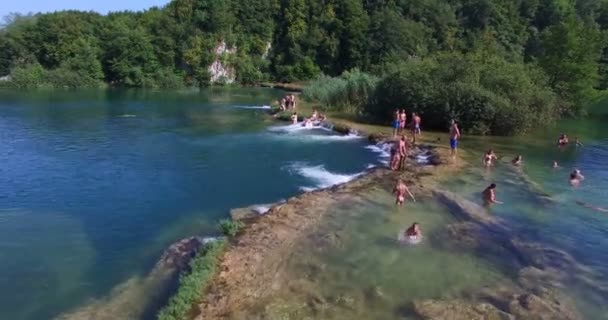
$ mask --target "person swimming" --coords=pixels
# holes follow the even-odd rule
[[[574,143],[576,147],[583,147],[584,145],[579,139],[578,137],[575,137],[575,139]]]
[[[520,166],[523,162],[523,157],[520,155],[519,155],[514,159],[512,160],[512,164],[516,166]]]
[[[406,239],[408,240],[417,242],[421,240],[423,236],[422,233],[420,226],[417,222],[414,222],[409,228],[405,230],[404,234]]]
[[[402,206],[405,202],[405,198],[406,194],[410,196],[415,203],[417,201],[416,200],[412,193],[411,193],[409,189],[403,181],[403,180],[399,179],[393,191],[396,196],[396,205]]]
[[[566,134],[561,134],[558,140],[558,146],[564,146],[568,144],[569,142],[569,140]]]
[[[486,167],[488,167],[492,166],[494,160],[497,160],[497,156],[496,155],[492,149],[491,149],[487,151],[484,156],[483,162]]]
[[[484,202],[484,205],[488,206],[492,204],[504,204],[501,202],[496,200],[496,195],[495,191],[497,187],[495,183],[493,183],[485,189],[482,193],[482,197]]]
[[[571,172],[570,177],[570,184],[574,187],[578,187],[580,184],[585,178],[578,169],[575,169]]]
[[[552,168],[554,169],[559,168],[558,162],[557,161],[553,161]]]

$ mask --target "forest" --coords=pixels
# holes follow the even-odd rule
[[[291,82],[315,79],[337,80],[364,72],[366,80],[376,79],[355,108],[381,118],[389,116],[396,103],[412,105],[419,110],[447,108],[451,116],[459,116],[458,104],[478,109],[480,124],[470,123],[476,133],[510,133],[503,120],[512,120],[521,112],[537,113],[540,122],[566,114],[578,115],[608,87],[608,53],[606,37],[608,26],[608,0],[247,0],[174,0],[161,8],[155,7],[139,12],[118,12],[102,15],[92,12],[66,11],[42,14],[8,16],[0,31],[0,77],[4,77],[0,85],[21,88],[59,87],[65,88],[113,86],[151,88],[178,88],[184,86],[205,86],[225,79],[212,79],[211,65],[217,60],[232,71],[236,83],[246,85],[266,81]],[[218,53],[221,44],[230,49]]]

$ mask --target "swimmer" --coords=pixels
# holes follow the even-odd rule
[[[559,168],[559,166],[557,162],[558,161],[553,161],[552,168],[555,169]]]
[[[523,161],[523,157],[520,155],[519,155],[514,159],[512,160],[512,164],[516,166],[520,166],[521,165]]]
[[[564,146],[568,144],[569,142],[567,135],[563,134],[561,134],[558,140],[558,146]]]
[[[396,205],[402,206],[405,202],[405,198],[406,194],[410,196],[414,202],[416,202],[415,198],[403,181],[400,178],[397,183],[393,191],[396,196]]]
[[[298,117],[297,112],[293,112],[291,118],[292,122],[294,125],[298,123]]]
[[[483,162],[486,167],[490,167],[493,163],[494,160],[497,160],[497,156],[496,155],[492,149],[489,149],[484,156]]]
[[[455,120],[451,120],[450,133],[450,139],[451,155],[454,159],[455,155],[456,157],[458,145],[458,141],[461,136],[460,131],[457,124]]]
[[[488,206],[492,204],[504,204],[501,202],[496,200],[496,195],[495,190],[497,185],[493,183],[485,189],[482,193],[482,197],[484,202],[484,205]]]
[[[578,169],[576,169],[570,173],[570,183],[573,187],[577,187],[581,185],[580,184],[585,178]]]
[[[584,145],[579,139],[578,137],[575,137],[575,142],[574,142],[576,147],[583,147]]]
[[[406,230],[405,231],[405,235],[406,239],[413,240],[419,240],[423,237],[421,229],[418,223],[416,222]]]

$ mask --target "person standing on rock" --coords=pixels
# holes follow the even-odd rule
[[[497,186],[495,186],[497,185],[493,183],[485,189],[482,193],[482,196],[484,203],[485,206],[489,206],[492,204],[504,204],[501,202],[496,200],[496,195],[495,191]]]
[[[451,120],[450,134],[450,138],[451,156],[454,157],[456,156],[458,147],[458,140],[459,140],[461,136],[460,131],[457,124],[455,120]]]
[[[393,138],[396,138],[399,130],[400,120],[400,114],[398,110],[395,110],[394,114],[394,118],[392,123],[393,131]]]
[[[410,196],[414,202],[416,202],[415,198],[406,185],[403,181],[403,180],[399,179],[393,191],[396,196],[396,205],[401,206],[405,203],[405,198],[406,194]]]
[[[399,148],[399,142],[398,140],[392,145],[391,150],[390,166],[391,170],[396,171],[400,168],[399,167],[401,160]]]
[[[412,125],[411,123],[412,128],[413,140],[414,146],[416,143],[417,135],[418,137],[421,133],[420,124],[421,124],[421,120],[420,116],[416,113],[412,113]]]
[[[399,169],[403,169],[404,167],[405,160],[407,159],[407,143],[406,136],[404,135],[402,135],[401,140],[400,138],[398,148],[399,152],[400,160],[399,165]]]

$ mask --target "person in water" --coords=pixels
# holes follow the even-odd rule
[[[517,156],[517,157],[512,160],[512,164],[516,166],[520,166],[523,162],[523,157],[520,155]]]
[[[454,157],[456,156],[458,147],[458,140],[459,140],[461,136],[460,131],[457,124],[455,120],[451,120],[450,133],[450,138],[451,156]]]
[[[291,118],[292,122],[294,125],[298,123],[298,116],[297,112],[293,112]]]
[[[393,191],[396,196],[396,205],[402,206],[405,202],[405,196],[408,195],[411,197],[414,202],[416,202],[415,198],[408,188],[404,182],[400,179],[397,183]]]
[[[485,189],[482,193],[482,197],[484,202],[484,205],[488,206],[492,204],[504,204],[501,202],[496,200],[496,195],[495,191],[497,186],[495,186],[497,185],[493,183]]]
[[[422,232],[420,227],[418,223],[414,222],[409,228],[405,230],[405,235],[406,239],[413,240],[418,240],[422,238]]]
[[[564,146],[568,144],[569,142],[569,140],[566,134],[561,134],[558,140],[558,146]]]
[[[553,161],[552,168],[555,169],[559,168],[558,162],[557,161]]]
[[[487,151],[484,156],[483,162],[486,167],[489,167],[493,165],[494,160],[497,160],[497,157],[493,150],[494,149],[491,149]]]
[[[411,125],[412,127],[413,143],[416,144],[417,135],[418,137],[421,133],[420,124],[421,124],[421,120],[420,116],[416,113],[412,113],[412,123]]]
[[[574,187],[578,187],[580,184],[585,178],[578,169],[576,169],[572,171],[570,175],[570,184]]]
[[[575,142],[574,142],[576,147],[583,147],[584,145],[579,139],[578,137],[575,137]]]
[[[393,137],[397,137],[398,132],[399,130],[400,118],[400,114],[398,110],[395,110],[394,117],[392,125],[393,129]]]

